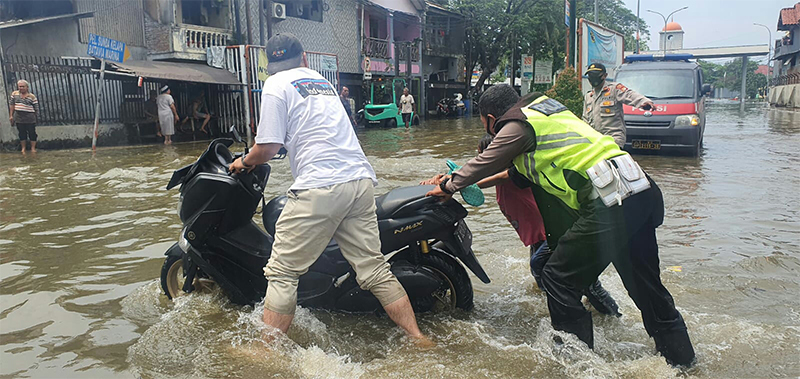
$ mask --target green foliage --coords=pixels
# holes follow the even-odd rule
[[[557,78],[553,87],[545,93],[547,96],[556,100],[564,105],[574,114],[581,118],[583,103],[583,95],[581,92],[581,81],[573,67],[566,67]]]
[[[719,88],[724,88],[737,92],[741,90],[741,68],[742,62],[741,58],[736,58],[722,65],[700,60],[698,62],[703,73],[705,83],[709,83]],[[767,86],[768,79],[765,75],[754,73],[758,68],[758,63],[749,59],[747,66],[746,96],[750,98],[754,98],[756,94],[764,91],[758,91]]]
[[[598,0],[598,22],[605,27],[619,32],[624,35],[624,40],[625,50],[632,51],[635,49],[636,41],[636,18],[635,11],[626,7],[622,0]],[[592,21],[594,20],[594,0],[577,1],[577,17]],[[649,28],[645,21],[640,18],[640,50],[648,50],[647,46],[650,36]]]
[[[510,57],[512,50],[516,49],[514,56],[518,59],[523,54],[532,54],[535,61],[552,60],[554,72],[564,67],[565,45],[564,0],[436,0],[437,4],[448,6],[452,10],[463,15],[466,23],[464,49],[466,72],[470,74],[477,66],[483,71],[476,86],[480,88],[496,69],[504,69],[501,59]],[[625,37],[625,46],[627,50],[632,50],[635,44],[636,26],[636,15],[620,0],[599,0],[599,21],[604,26],[622,33]],[[593,2],[574,0],[579,2],[577,16],[593,20]],[[640,28],[642,36],[641,48],[645,51],[649,38],[648,25],[640,19]],[[499,79],[504,75],[500,73],[490,79]]]

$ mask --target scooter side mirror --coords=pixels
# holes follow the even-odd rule
[[[234,140],[239,143],[244,143],[244,142],[241,136],[238,132],[235,127],[235,125],[231,125],[229,131],[233,136]]]

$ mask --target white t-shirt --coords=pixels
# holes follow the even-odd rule
[[[257,144],[280,143],[286,148],[290,161],[292,174],[295,180],[290,189],[311,189],[368,178],[377,186],[377,181],[373,169],[364,154],[336,90],[327,80],[314,70],[302,67],[279,72],[265,80],[262,91],[261,116],[255,141]]]
[[[401,95],[400,101],[401,109],[401,113],[412,113],[413,111],[414,97],[410,94],[408,95]]]

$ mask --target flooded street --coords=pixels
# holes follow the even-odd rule
[[[800,375],[800,128],[800,114],[749,103],[746,113],[740,115],[737,102],[710,103],[702,157],[640,156],[636,158],[663,190],[666,204],[666,222],[658,230],[663,281],[672,294],[687,323],[697,354],[698,366],[684,373],[668,366],[656,352],[641,323],[641,317],[611,266],[600,279],[620,303],[622,318],[609,318],[595,313],[595,351],[569,336],[563,345],[554,344],[544,293],[537,289],[528,267],[528,252],[500,212],[491,190],[483,207],[466,206],[470,213],[466,220],[474,234],[473,249],[493,282],[487,286],[471,275],[475,292],[475,309],[468,313],[419,315],[421,329],[439,343],[433,350],[417,350],[385,316],[349,315],[300,308],[288,338],[275,343],[267,353],[248,354],[250,342],[260,339],[260,309],[234,307],[219,293],[193,294],[172,303],[163,295],[158,280],[165,250],[176,241],[181,227],[176,211],[179,190],[163,190],[173,170],[195,161],[207,143],[101,148],[93,159],[89,150],[40,151],[37,156],[0,153],[0,373],[0,377],[287,378],[476,378],[587,377],[610,378],[674,377],[795,377]],[[428,122],[411,130],[361,130],[358,135],[381,183],[376,193],[411,184],[445,170],[446,158],[462,164],[473,155],[483,131],[478,118]],[[285,192],[292,181],[288,161],[275,162],[266,193],[268,199]]]

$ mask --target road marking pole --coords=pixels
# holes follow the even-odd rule
[[[95,113],[93,132],[92,145],[92,152],[96,151],[96,146],[98,135],[98,128],[100,113],[100,108],[103,90],[103,83],[106,63],[106,59],[101,59],[101,63],[100,74],[96,92],[97,94],[97,99]]]

